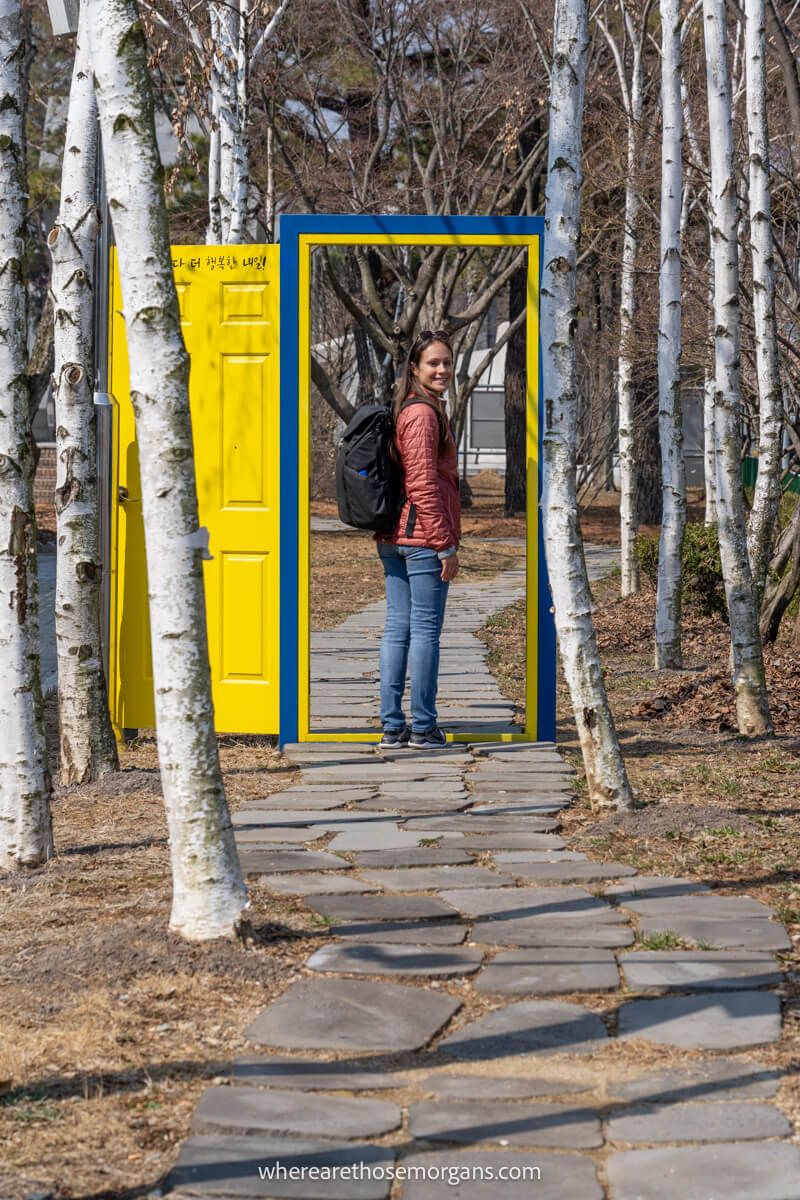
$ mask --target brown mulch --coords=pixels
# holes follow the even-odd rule
[[[658,718],[675,728],[696,724],[702,728],[732,731],[736,729],[735,701],[731,687],[729,666],[730,632],[726,623],[718,616],[706,617],[689,608],[686,614],[683,637],[684,672],[652,673],[659,686],[643,692],[626,714],[643,721]],[[606,595],[596,619],[599,650],[602,655],[617,654],[622,650],[647,655],[651,654],[655,601],[654,590],[645,583],[639,597],[614,598],[606,584]],[[782,641],[764,648],[764,660],[775,734],[792,736],[800,733],[800,655],[791,640],[791,623],[787,621]]]

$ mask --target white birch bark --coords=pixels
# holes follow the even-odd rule
[[[627,135],[624,230],[620,284],[620,332],[618,358],[618,450],[620,486],[621,595],[637,594],[641,585],[635,547],[638,525],[636,470],[634,443],[634,411],[635,395],[633,373],[632,343],[636,305],[635,279],[639,244],[638,225],[642,199],[638,183],[639,167],[638,152],[643,104],[643,34],[634,25],[623,3],[621,9],[632,48],[632,61],[630,86],[627,79],[623,55],[616,40],[603,20],[598,21],[614,57],[626,119]]]
[[[576,476],[577,405],[575,331],[577,322],[576,261],[580,227],[582,123],[588,28],[585,0],[556,0],[551,94],[541,319],[545,408],[543,493],[542,502],[547,559],[562,663],[571,696],[591,801],[629,808],[633,802],[603,682],[591,612],[591,601],[577,517]]]
[[[713,352],[714,332],[713,303],[713,219],[710,212],[711,202],[709,192],[708,201],[709,218],[708,223],[709,249],[708,270],[708,350],[703,393],[704,471],[705,506],[704,523],[708,526],[716,525],[716,463],[714,421],[714,403]],[[708,180],[709,170],[703,159],[692,119],[688,93],[683,75],[681,83],[683,115],[690,157],[699,180]],[[688,32],[696,7],[696,2],[682,25],[682,44]]]
[[[659,393],[659,431],[661,452],[663,513],[660,534],[655,626],[655,666],[659,669],[676,669],[682,666],[681,633],[681,555],[686,519],[686,496],[681,407],[681,317],[682,124],[680,0],[661,0],[662,52],[662,155],[660,245],[658,365]]]
[[[703,0],[711,173],[711,203],[713,227],[715,360],[715,387],[714,404],[717,495],[716,514],[732,641],[732,669],[739,733],[757,736],[771,730],[755,589],[748,557],[741,472],[740,321],[738,290],[738,205],[735,185],[725,0]]]
[[[705,372],[703,395],[704,465],[705,504],[704,523],[708,527],[716,524],[716,489],[715,410],[714,406],[715,386],[713,371],[709,364]],[[709,311],[713,313],[713,296],[709,296]]]
[[[747,117],[749,152],[749,207],[753,286],[753,307],[759,403],[758,471],[748,529],[748,549],[757,595],[762,596],[766,583],[772,538],[781,497],[782,421],[782,401],[775,310],[775,284],[769,172],[769,141],[766,98],[765,29],[765,0],[745,0],[745,62]]]
[[[250,184],[249,158],[248,102],[249,96],[250,10],[248,0],[239,0],[239,17],[237,35],[237,55],[235,87],[238,134],[232,146],[230,213],[228,241],[237,244],[246,241]]]
[[[249,79],[251,67],[257,60],[288,7],[289,0],[281,0],[255,42],[252,37],[254,20],[250,0],[210,0],[209,9],[212,48],[209,77],[209,107],[211,114],[211,138],[208,181],[209,217],[206,243],[239,244],[247,239],[248,209],[250,192],[249,149]]]
[[[51,286],[54,316],[54,379],[57,473],[55,499],[57,522],[57,576],[55,609],[58,679],[61,783],[66,785],[86,782],[118,769],[117,748],[109,717],[101,648],[100,593],[102,570],[99,541],[96,454],[96,421],[93,399],[93,293],[98,216],[94,196],[97,149],[97,112],[88,54],[85,8],[81,9],[70,96],[63,163],[60,211],[48,241],[52,262]]]
[[[47,768],[39,668],[38,588],[33,490],[33,462],[28,410],[26,296],[23,269],[26,184],[24,172],[22,66],[25,49],[21,25],[19,0],[0,0],[0,870],[38,866],[53,854],[50,809],[51,784]]]
[[[221,171],[221,138],[218,95],[212,91],[210,102],[209,160],[208,165],[208,196],[209,218],[206,235],[206,244],[221,244],[223,240],[220,191]]]
[[[159,760],[169,834],[173,876],[171,927],[193,941],[228,935],[237,930],[247,900],[222,783],[213,719],[202,572],[202,533],[199,528],[188,395],[188,360],[182,339],[169,242],[145,45],[134,0],[84,0],[89,11],[90,43],[111,210],[118,249],[130,363],[130,390],[135,413],[142,487]]]
[[[240,21],[238,0],[228,3],[213,2],[209,5],[213,46],[210,76],[211,107],[218,124],[218,136],[217,195],[209,194],[210,211],[209,242],[215,207],[219,210],[220,241],[224,244],[232,243],[232,223],[234,219],[234,191],[235,167],[240,157],[239,142],[243,132],[238,109],[237,76],[244,67],[240,60],[238,30]]]

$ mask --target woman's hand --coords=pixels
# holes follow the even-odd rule
[[[456,553],[446,557],[441,560],[442,565],[441,576],[442,581],[449,582],[453,580],[459,571],[459,563],[458,554]]]

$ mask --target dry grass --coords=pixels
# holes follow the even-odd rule
[[[0,1197],[10,1200],[44,1189],[58,1198],[133,1196],[138,1186],[150,1187],[171,1164],[177,1142],[186,1135],[198,1094],[246,1044],[241,1032],[275,992],[284,988],[319,936],[297,903],[251,888],[253,937],[249,941],[191,945],[168,932],[171,886],[165,827],[153,738],[146,737],[124,750],[120,776],[58,795],[53,809],[57,855],[44,869],[0,881],[0,1141]],[[294,778],[265,739],[221,739],[221,755],[232,808],[244,799],[278,790]]]

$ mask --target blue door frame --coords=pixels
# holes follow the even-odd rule
[[[330,740],[301,728],[302,688],[308,689],[307,661],[301,648],[307,641],[307,626],[308,597],[301,595],[301,581],[307,579],[307,565],[300,560],[308,553],[308,529],[301,529],[301,483],[307,487],[307,449],[303,452],[303,429],[307,427],[307,366],[300,361],[301,345],[308,344],[308,314],[299,307],[307,302],[304,256],[315,239],[357,244],[365,239],[402,243],[404,238],[424,243],[427,238],[451,241],[489,239],[488,244],[510,238],[522,244],[538,239],[538,276],[541,272],[544,221],[539,217],[283,215],[280,220],[280,363],[281,367],[280,468],[280,745],[297,742],[301,732],[304,740]],[[555,741],[555,633],[545,559],[539,502],[541,492],[542,384],[537,310],[535,314],[538,410],[535,414],[535,454],[531,454],[531,414],[529,405],[529,484],[535,483],[536,504],[529,485],[528,524],[528,574],[536,563],[535,594],[528,597],[527,640],[529,644],[528,661],[535,674],[535,718],[529,712],[528,740]],[[537,478],[531,478],[530,465],[534,462]],[[537,642],[531,654],[531,633]],[[535,512],[536,536],[531,534]]]

